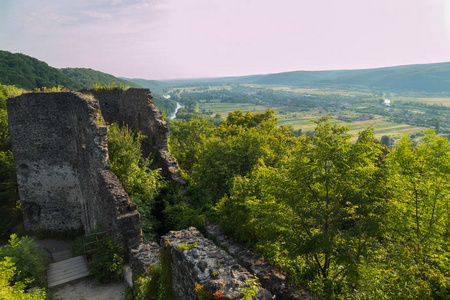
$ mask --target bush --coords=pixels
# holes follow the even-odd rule
[[[2,260],[0,260],[0,299],[10,299],[33,300],[42,300],[46,299],[45,289],[34,289],[32,293],[25,293],[24,291],[27,285],[32,282],[28,279],[23,282],[17,282],[13,283],[13,277],[17,274],[15,265],[12,261],[10,257],[6,257]]]
[[[94,247],[90,258],[89,267],[91,276],[99,283],[106,283],[115,282],[121,280],[123,276],[122,271],[124,263],[124,255],[125,253],[123,245],[117,244],[111,238],[106,238],[96,243]]]
[[[14,265],[17,271],[11,278],[12,283],[24,282],[28,287],[32,281],[34,285],[43,283],[43,275],[45,271],[45,266],[46,260],[45,254],[32,239],[26,236],[18,238],[16,234],[12,234],[9,241],[9,244],[0,249],[0,259],[4,259],[8,256]]]

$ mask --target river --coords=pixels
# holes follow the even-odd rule
[[[176,115],[179,109],[183,107],[179,102],[177,102],[177,106],[175,110],[169,117],[170,120],[172,120],[176,118]]]

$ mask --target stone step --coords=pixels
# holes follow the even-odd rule
[[[58,252],[56,252],[51,254],[52,258],[52,259],[54,262],[58,262],[72,258],[72,253],[70,249]]]
[[[85,277],[89,275],[89,271],[87,266],[87,262],[85,256],[79,256],[51,264],[47,268],[47,279],[49,288],[78,279]]]

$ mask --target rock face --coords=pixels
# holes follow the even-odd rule
[[[21,202],[24,215],[25,228],[32,231],[44,230],[59,231],[82,228],[87,231],[100,226],[129,248],[136,248],[142,241],[141,226],[135,204],[131,202],[117,178],[109,169],[109,163],[107,151],[107,129],[102,120],[128,125],[146,136],[143,142],[143,151],[147,156],[154,155],[156,165],[162,168],[165,177],[181,185],[185,184],[180,175],[176,162],[167,151],[167,124],[161,120],[161,115],[152,102],[151,92],[147,89],[131,89],[126,91],[39,93],[24,94],[15,98],[8,99],[7,105],[12,145],[16,168]]]
[[[206,238],[194,228],[192,227],[181,231],[172,231],[161,238],[161,244],[169,246],[171,259],[172,288],[176,299],[194,300],[198,298],[195,293],[195,283],[200,284],[206,289],[212,292],[223,292],[223,300],[240,299],[245,295],[240,292],[245,286],[245,282],[252,279],[251,275],[248,271],[238,264],[237,260],[233,258],[225,251]],[[258,288],[257,296],[253,299],[272,299],[272,295],[266,290],[262,288]]]

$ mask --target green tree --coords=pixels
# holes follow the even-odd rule
[[[206,141],[195,165],[193,165],[190,177],[192,183],[200,188],[205,195],[210,197],[216,202],[226,194],[232,186],[235,176],[249,176],[254,168],[261,163],[271,166],[276,165],[286,154],[294,143],[290,127],[276,128],[277,123],[272,111],[257,114],[250,112],[245,114],[240,111],[230,113],[229,117],[218,126],[214,132],[215,136]]]
[[[401,276],[402,282],[409,281],[415,281],[418,288],[407,292],[412,294],[411,298],[427,298],[429,294],[435,299],[446,299],[438,297],[450,294],[449,266],[450,256],[449,230],[450,226],[449,196],[448,192],[450,188],[450,146],[447,140],[442,137],[437,136],[429,129],[417,146],[413,146],[411,141],[408,137],[404,136],[390,157],[389,162],[391,173],[389,183],[391,197],[388,228],[389,235],[385,245],[390,249],[388,254],[391,261],[395,262],[394,267]],[[398,290],[404,288],[400,284],[391,286],[390,290]]]
[[[355,271],[354,264],[358,264],[365,247],[370,243],[370,238],[375,236],[377,225],[377,219],[372,217],[380,206],[380,199],[375,192],[382,178],[377,163],[382,152],[379,144],[374,141],[373,128],[369,128],[361,132],[357,143],[351,143],[347,126],[333,124],[325,117],[316,122],[317,126],[314,135],[309,137],[302,143],[290,162],[287,171],[292,182],[293,192],[287,199],[286,203],[292,208],[295,213],[294,225],[299,229],[300,233],[291,237],[298,240],[297,249],[291,249],[299,254],[311,255],[316,263],[322,277],[326,278],[330,275],[330,271],[340,264],[348,274]]]
[[[210,122],[203,118],[196,116],[188,121],[180,119],[171,120],[170,128],[169,147],[171,153],[176,159],[180,168],[185,172],[190,172],[194,164],[196,164],[207,140],[213,136],[214,127]]]
[[[314,271],[327,283],[340,282],[350,282],[356,287],[360,276],[359,268],[370,256],[371,252],[377,244],[376,239],[380,233],[384,206],[383,192],[386,178],[384,169],[379,167],[382,153],[381,145],[375,141],[372,127],[360,132],[358,143],[351,143],[347,126],[334,125],[325,117],[316,122],[317,126],[313,135],[301,139],[296,150],[277,167],[262,166],[253,172],[249,178],[237,177],[229,197],[224,197],[217,207],[223,227],[246,239],[272,255],[276,252],[286,254],[294,261],[300,256],[304,262],[304,272]]]
[[[390,144],[390,140],[389,136],[383,135],[381,138],[381,143],[387,147],[389,148],[391,143]]]

